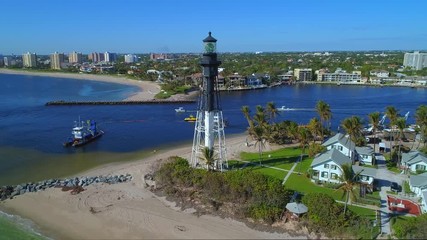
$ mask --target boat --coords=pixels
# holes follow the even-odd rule
[[[177,113],[181,113],[187,111],[182,107],[178,107],[180,108],[176,108],[175,110]]]
[[[198,119],[192,115],[190,115],[190,116],[185,118],[184,121],[189,122],[194,122]]]
[[[79,120],[79,122],[76,122],[75,125],[72,130],[72,137],[71,137],[64,143],[64,147],[79,147],[84,145],[97,139],[103,135],[104,133],[103,131],[98,129],[95,121],[93,120],[88,120],[85,122]]]
[[[281,107],[276,109],[279,111],[290,111],[295,109],[284,107],[286,106],[281,106]]]

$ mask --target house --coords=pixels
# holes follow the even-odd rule
[[[372,147],[368,146],[358,147],[357,146],[355,147],[357,159],[359,162],[359,164],[375,165],[375,155],[374,150]]]
[[[382,70],[371,70],[370,73],[371,76],[375,76],[380,78],[389,77],[390,73],[388,71]]]
[[[333,148],[315,157],[311,165],[313,172],[311,177],[312,181],[316,181],[336,183],[341,183],[340,179],[339,179],[342,174],[341,166],[345,164],[351,164],[352,162],[350,158],[342,153],[338,149]],[[359,178],[356,180],[365,185],[372,191],[373,187],[374,180],[376,175],[376,170],[372,168],[367,168],[359,166],[352,165],[352,169],[354,173],[359,173]]]
[[[353,164],[350,158],[342,153],[342,152],[335,148],[331,148],[331,149],[315,157],[311,165],[313,171],[312,176],[312,181],[317,180],[321,182],[325,182],[340,183],[339,176],[343,175],[342,174],[341,166],[345,164]]]
[[[229,75],[228,77],[230,84],[231,87],[246,86],[246,78],[243,76],[236,73],[232,75]]]
[[[427,157],[425,154],[418,151],[411,151],[407,153],[402,153],[401,168],[408,170],[412,172],[422,171],[426,171],[427,169]]]
[[[247,86],[258,86],[262,85],[262,78],[257,74],[253,74],[247,77]]]
[[[424,214],[425,213],[427,212],[427,172],[417,175],[411,175],[409,181],[410,190],[416,194],[417,196],[421,198],[421,208]]]
[[[344,155],[354,159],[355,155],[355,143],[343,134],[341,133],[337,133],[336,135],[326,140],[322,145],[326,147],[327,150],[336,149],[340,151]]]

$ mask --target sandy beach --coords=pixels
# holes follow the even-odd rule
[[[107,165],[76,175],[77,177],[104,175],[130,174],[134,177],[132,181],[113,185],[100,183],[89,186],[81,193],[73,195],[58,188],[53,188],[42,192],[28,193],[0,203],[0,207],[7,212],[32,220],[40,227],[41,232],[55,239],[192,239],[288,239],[296,237],[289,234],[262,232],[247,227],[244,223],[229,219],[223,219],[216,216],[206,215],[198,216],[193,214],[194,210],[188,209],[184,211],[162,197],[158,197],[147,188],[144,179],[144,175],[150,172],[154,164],[171,156],[179,156],[189,159],[191,152],[191,146],[183,146],[172,149],[152,152],[153,155],[135,162]],[[234,158],[242,151],[257,151],[254,146],[246,146],[246,135],[240,135],[227,138],[228,156]]]
[[[0,74],[14,74],[18,75],[39,76],[47,77],[68,78],[82,80],[100,81],[102,82],[115,83],[134,86],[139,87],[140,91],[124,100],[137,101],[150,100],[154,99],[155,95],[160,92],[161,89],[158,83],[153,82],[129,79],[124,76],[101,75],[78,73],[44,72],[27,71],[7,69],[0,68]],[[184,96],[173,96],[172,99],[182,99]]]

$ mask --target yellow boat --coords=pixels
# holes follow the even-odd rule
[[[189,122],[194,122],[198,119],[192,115],[190,115],[190,116],[185,118],[184,121]]]

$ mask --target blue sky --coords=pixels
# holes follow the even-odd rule
[[[0,54],[21,54],[28,51],[40,54],[49,54],[56,51],[68,53],[74,50],[85,53],[96,51],[100,52],[135,53],[164,52],[202,52],[202,41],[210,30],[218,41],[218,52],[293,51],[375,50],[427,50],[427,0],[262,0],[82,0],[0,0]]]

